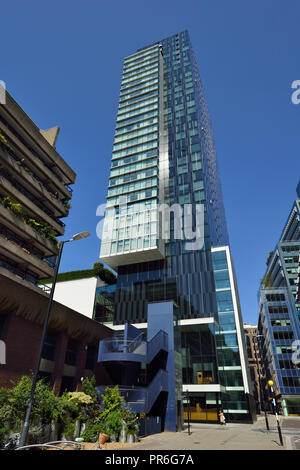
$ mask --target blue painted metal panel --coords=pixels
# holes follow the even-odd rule
[[[168,343],[168,356],[166,368],[168,375],[168,395],[165,419],[165,430],[170,431],[176,431],[176,411],[175,388],[175,372],[174,349],[174,306],[173,302],[156,302],[148,304],[148,322],[147,337],[148,341],[155,337],[156,334],[161,330],[167,333]]]
[[[140,330],[127,322],[126,324],[125,322],[124,335],[124,340],[128,340],[128,341],[137,339],[143,335]]]
[[[175,382],[174,337],[174,306],[173,302],[159,302],[148,304],[148,317],[147,342],[143,341],[143,337],[140,330],[128,324],[125,325],[124,336],[116,336],[112,338],[106,338],[100,342],[98,362],[111,362],[118,361],[122,368],[122,362],[127,363],[125,367],[129,368],[128,362],[139,362],[149,364],[151,372],[153,378],[147,387],[134,386],[128,387],[119,386],[120,393],[124,398],[128,406],[137,413],[149,413],[160,408],[161,418],[160,424],[164,421],[165,425],[165,430],[172,431],[176,431],[176,415],[177,409],[176,405]],[[161,368],[161,360],[157,365],[154,358],[163,351],[167,353],[165,370]],[[100,396],[104,391],[106,386],[96,387]],[[161,401],[158,400],[162,392],[167,393]],[[162,404],[166,398],[166,406]]]
[[[121,396],[125,399],[127,405],[134,411],[138,413],[149,413],[155,402],[162,391],[168,391],[168,374],[165,370],[160,369],[155,376],[151,382],[147,387],[119,387],[119,391]],[[98,395],[101,402],[101,394],[105,394],[104,393],[106,386],[98,386],[97,389]]]

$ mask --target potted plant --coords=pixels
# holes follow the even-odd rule
[[[104,431],[106,430],[104,426],[103,426],[98,438],[98,441],[100,445],[102,445],[108,440],[110,436],[105,432]]]

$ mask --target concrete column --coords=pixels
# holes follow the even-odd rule
[[[81,378],[84,377],[85,366],[86,362],[87,352],[87,339],[89,338],[83,338],[80,342],[77,350],[76,367],[75,386],[76,391],[81,391],[82,387]]]
[[[54,394],[59,394],[63,375],[65,359],[66,351],[69,338],[65,332],[62,332],[59,337],[56,349],[54,361],[55,362],[52,376],[53,386],[52,390]]]

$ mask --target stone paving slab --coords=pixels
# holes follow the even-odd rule
[[[265,421],[259,417],[258,421],[252,425],[250,424],[227,424],[223,426],[216,424],[203,424],[193,423],[191,426],[191,435],[188,435],[187,429],[179,433],[166,432],[150,436],[143,438],[139,444],[133,448],[137,450],[240,450],[286,450],[286,440],[284,436],[285,447],[281,447],[277,430],[275,417],[270,416],[269,423],[271,432],[267,432],[263,426]]]
[[[281,425],[282,429],[292,429],[300,432],[300,417],[280,417],[280,421],[282,421]]]

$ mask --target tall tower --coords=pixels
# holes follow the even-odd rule
[[[125,59],[124,64],[109,183],[106,214],[101,251],[101,259],[118,272],[119,301],[114,320],[122,324],[125,320],[146,321],[147,300],[165,300],[176,297],[183,318],[192,318],[213,315],[217,312],[210,247],[228,245],[228,238],[215,151],[210,123],[202,87],[188,33],[185,31],[139,51]],[[174,239],[174,226],[176,215],[171,210],[169,238],[162,228],[162,218],[157,205],[179,205],[182,209],[180,216],[184,215],[184,205],[202,205],[205,212],[202,233],[204,237],[204,247],[199,250],[186,250],[187,240]],[[129,293],[128,288],[133,282],[139,286]],[[124,201],[125,207],[126,215],[121,215]]]
[[[230,385],[249,394],[243,341],[241,331],[242,325],[230,252],[222,195],[212,131],[204,94],[188,32],[184,31],[148,46],[125,58],[124,63],[113,149],[100,258],[119,274],[115,296],[114,326],[123,325],[125,321],[141,325],[147,322],[147,311],[149,302],[175,301],[182,327],[183,382],[199,386],[195,390],[208,391],[210,383],[219,384],[212,392],[220,392],[220,367],[217,360],[216,333],[220,334],[217,347],[223,354],[227,336],[220,324],[231,324],[230,333],[234,336],[233,355],[240,357],[234,365],[239,369],[239,378]],[[215,419],[218,401],[214,395],[210,398]],[[229,353],[227,363],[223,368],[231,365],[232,360]],[[208,407],[205,403],[205,417],[209,416]],[[250,416],[245,407],[243,419]],[[193,353],[190,347],[194,341],[196,349]],[[242,416],[234,412],[234,419]],[[225,313],[221,310],[227,301]],[[244,401],[244,396],[235,400]],[[217,290],[215,277],[219,286]]]

